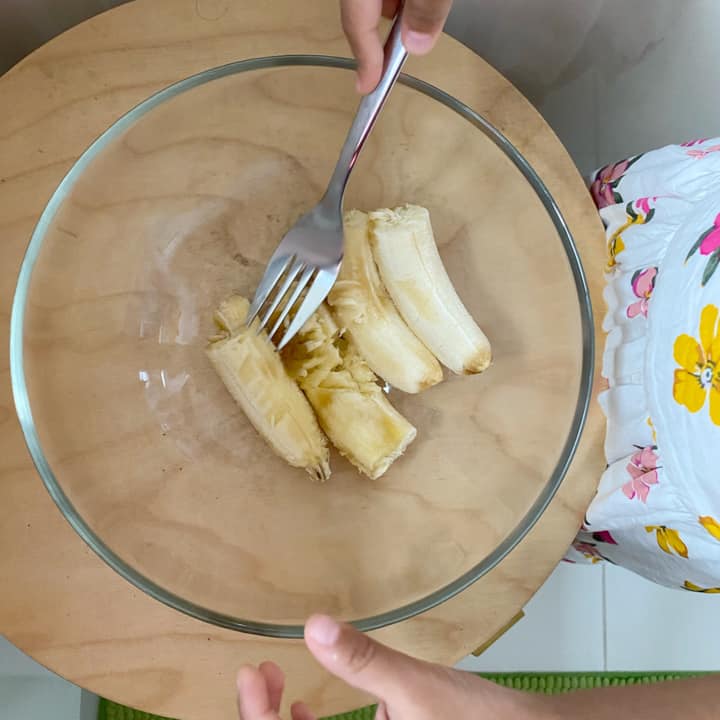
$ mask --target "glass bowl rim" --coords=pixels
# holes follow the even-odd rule
[[[78,512],[58,482],[45,456],[35,427],[25,379],[23,341],[25,312],[32,272],[42,247],[43,240],[60,206],[91,161],[111,142],[139,119],[167,100],[208,82],[244,72],[285,67],[320,67],[353,70],[357,63],[347,58],[324,55],[296,54],[251,58],[208,69],[174,83],[148,97],[118,119],[88,146],[65,175],[45,207],[34,229],[21,265],[12,305],[10,329],[10,359],[11,383],[16,411],[31,458],[48,492],[70,525],[98,556],[125,579],[156,600],[191,617],[231,630],[273,638],[302,638],[303,626],[252,621],[216,611],[188,600],[156,583],[138,571],[107,546]],[[454,581],[411,603],[365,618],[350,620],[359,630],[369,631],[406,620],[429,610],[457,595],[493,569],[524,539],[552,501],[569,468],[578,446],[589,408],[594,370],[594,325],[590,295],[583,267],[570,230],[553,196],[527,160],[502,132],[468,106],[430,83],[403,73],[397,81],[448,107],[483,132],[513,163],[532,187],[551,219],[565,250],[572,272],[579,303],[581,320],[582,359],[578,397],[570,431],[551,476],[534,502],[518,524],[490,554]]]

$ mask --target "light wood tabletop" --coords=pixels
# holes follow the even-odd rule
[[[369,700],[328,676],[313,662],[300,641],[268,639],[227,630],[193,619],[154,600],[116,574],[73,531],[51,499],[31,462],[14,410],[7,351],[0,363],[0,632],[37,661],[71,681],[102,696],[147,711],[184,720],[228,720],[235,716],[234,673],[239,664],[274,659],[288,674],[287,700],[302,698],[323,714],[348,710]],[[34,226],[57,185],[88,145],[120,116],[153,93],[194,73],[240,59],[302,53],[347,56],[349,51],[341,31],[335,0],[254,2],[250,0],[136,0],[83,23],[34,52],[0,79],[0,232],[0,331],[7,349],[12,300],[19,267]],[[524,540],[493,570],[452,599],[423,614],[372,633],[402,651],[449,665],[493,638],[517,614],[550,573],[574,537],[602,473],[604,422],[599,408],[593,400],[583,436],[569,473],[546,512]],[[495,125],[524,155],[553,195],[573,235],[588,276],[598,330],[603,309],[601,289],[604,248],[602,228],[585,186],[564,148],[536,111],[508,82],[468,49],[444,35],[431,56],[410,59],[405,70],[454,96]]]

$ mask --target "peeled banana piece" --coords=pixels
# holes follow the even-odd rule
[[[249,305],[248,300],[240,296],[232,296],[221,304],[214,317],[221,334],[211,340],[206,352],[218,375],[257,431],[268,443],[277,454],[293,466],[305,469],[315,480],[324,481],[330,477],[329,454],[326,439],[319,426],[310,404],[298,386],[287,373],[278,354],[264,332],[257,334],[257,319],[249,328],[244,325]]]
[[[407,205],[393,209],[383,209],[370,213],[370,239],[373,253],[384,284],[403,318],[418,338],[444,365],[457,374],[471,374],[483,372],[491,363],[491,349],[489,341],[460,300],[442,262],[435,242],[428,210],[420,206]]]
[[[290,376],[296,380],[306,395],[318,418],[320,425],[334,446],[357,468],[372,479],[380,478],[395,460],[401,455],[416,436],[416,429],[398,412],[394,409],[376,382],[377,378],[349,340],[341,336],[340,330],[327,306],[323,305],[282,352],[283,360]]]
[[[344,216],[344,258],[339,277],[328,298],[328,303],[340,326],[344,328],[352,342],[371,369],[393,387],[408,393],[417,393],[440,382],[443,377],[442,368],[434,356],[413,333],[399,314],[380,278],[369,241],[369,219],[367,214],[353,209]]]

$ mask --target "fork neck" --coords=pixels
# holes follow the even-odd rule
[[[401,25],[403,10],[402,6],[396,16],[384,47],[384,68],[380,81],[374,90],[362,99],[341,151],[340,156],[321,204],[328,209],[342,209],[342,200],[349,177],[365,141],[370,133],[385,102],[400,73],[402,67],[407,57],[407,51],[402,43],[401,32]]]

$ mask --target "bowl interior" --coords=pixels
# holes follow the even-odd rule
[[[239,66],[231,72],[210,76],[124,121],[82,160],[53,202],[40,238],[25,306],[23,345],[25,378],[32,419],[24,423],[47,463],[40,472],[68,515],[80,520],[82,533],[103,543],[100,552],[147,592],[210,621],[270,634],[293,635],[309,613],[320,611],[381,624],[427,607],[486,570],[510,537],[530,526],[533,505],[559,480],[558,468],[575,433],[583,363],[583,309],[578,299],[577,277],[553,221],[526,177],[485,132],[455,110],[407,85],[397,86],[353,173],[344,205],[368,209],[410,202],[429,207],[441,253],[458,292],[493,344],[495,365],[480,377],[454,377],[415,397],[392,391],[391,400],[418,428],[418,439],[382,480],[370,482],[334,453],[332,479],[321,486],[275,457],[249,424],[214,373],[203,352],[216,304],[232,290],[252,295],[268,257],[286,229],[321,196],[357,104],[348,68],[313,66]]]

